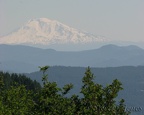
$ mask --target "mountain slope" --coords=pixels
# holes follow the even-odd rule
[[[138,47],[134,46],[127,46],[123,47],[112,45],[107,45],[102,47],[98,49],[81,51],[73,52],[62,51],[58,51],[50,49],[42,49],[25,46],[21,46],[17,45],[13,46],[9,45],[0,45],[0,56],[1,68],[5,68],[5,70],[8,70],[16,72],[28,72],[27,70],[29,70],[29,72],[34,71],[38,70],[38,66],[46,65],[55,66],[53,65],[72,66],[78,66],[85,67],[89,66],[94,67],[107,67],[126,66],[133,66],[144,65],[144,50]]]
[[[92,34],[84,32],[81,31],[70,27],[59,22],[54,20],[52,20],[45,18],[40,18],[38,19],[33,19],[29,20],[26,24],[19,29],[17,31],[10,34],[1,38],[0,39],[0,44],[22,44],[34,46],[37,45],[43,45],[60,44],[69,44],[67,43],[77,44],[81,43],[82,44],[96,42],[102,42],[107,40],[104,37],[100,36],[96,36]]]

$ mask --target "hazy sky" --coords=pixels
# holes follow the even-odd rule
[[[0,0],[0,36],[11,32],[15,30],[19,27],[26,23],[29,19],[36,18],[44,17],[52,19],[57,20],[72,27],[92,33],[96,35],[101,35],[114,40],[119,40],[140,41],[144,41],[144,0]]]

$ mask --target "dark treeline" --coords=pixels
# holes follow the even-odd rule
[[[124,111],[126,107],[124,103],[124,99],[122,99],[118,102],[116,101],[119,91],[123,89],[122,86],[121,82],[116,79],[109,85],[105,86],[105,87],[100,84],[94,82],[95,77],[91,71],[89,67],[87,68],[83,78],[82,77],[82,82],[83,84],[80,93],[84,96],[80,97],[79,95],[75,94],[68,96],[67,95],[73,87],[73,84],[67,84],[62,87],[63,88],[58,87],[57,83],[55,82],[51,82],[48,80],[48,76],[45,71],[50,67],[46,66],[44,67],[40,67],[40,72],[41,70],[43,74],[42,78],[43,86],[41,87],[39,83],[30,79],[23,75],[13,74],[6,73],[0,72],[0,115],[128,115],[129,113],[128,111]]]
[[[41,89],[41,87],[40,83],[35,80],[31,80],[31,79],[22,74],[11,73],[5,72],[0,72],[0,76],[4,76],[2,77],[4,85],[3,87],[4,89],[8,89],[12,86],[17,86],[24,85],[25,86],[27,90],[37,91]]]

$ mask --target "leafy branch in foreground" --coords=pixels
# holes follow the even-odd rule
[[[83,84],[81,88],[81,92],[79,92],[83,95],[80,97],[80,96],[76,94],[69,96],[67,96],[67,95],[73,87],[73,84],[67,84],[63,86],[63,89],[58,87],[56,82],[50,82],[48,79],[48,74],[46,73],[49,67],[50,66],[46,66],[42,67],[39,67],[43,74],[42,78],[43,84],[43,85],[40,90],[36,91],[34,89],[36,88],[29,90],[25,87],[28,87],[23,85],[18,85],[12,86],[9,88],[4,87],[3,79],[4,75],[5,74],[0,74],[0,114],[19,115],[19,114],[24,115],[52,115],[50,114],[57,115],[109,115],[126,115],[130,114],[129,112],[125,111],[125,107],[124,100],[122,99],[118,102],[116,101],[119,91],[123,89],[122,86],[121,82],[117,80],[118,79],[113,80],[112,84],[105,86],[105,87],[100,84],[94,82],[94,78],[95,78],[91,71],[92,70],[88,67],[86,70],[85,75],[82,80]]]
[[[124,99],[120,100],[120,101],[119,105],[117,105],[115,100],[118,95],[118,92],[123,89],[122,86],[121,82],[119,82],[116,78],[112,83],[112,84],[105,87],[101,86],[103,85],[98,84],[93,81],[94,80],[94,76],[91,72],[90,68],[88,67],[85,73],[85,75],[82,80],[83,84],[83,85],[81,89],[81,93],[82,93],[84,97],[82,98],[81,99],[81,114],[85,114],[102,115],[126,115],[129,113],[125,111]]]
[[[85,115],[89,114],[98,115],[128,115],[129,113],[125,111],[125,107],[124,100],[120,100],[119,104],[116,103],[116,98],[118,95],[119,91],[123,89],[122,86],[121,82],[120,82],[116,79],[109,85],[105,87],[99,84],[94,82],[94,76],[92,73],[90,68],[88,67],[82,80],[83,84],[81,89],[82,97],[79,97],[79,96],[75,94],[68,98],[69,97],[63,96],[66,95],[73,87],[73,85],[72,84],[68,84],[63,87],[62,89],[60,88],[58,88],[57,84],[54,82],[49,82],[48,79],[48,75],[46,74],[45,73],[48,68],[49,67],[42,67],[44,68],[43,75],[44,79],[43,84],[44,86],[42,90],[42,95],[43,96],[40,98],[44,100],[41,102],[46,103],[43,105],[42,103],[40,104],[41,106],[42,104],[44,109],[40,112],[46,112],[43,114],[49,114],[47,113],[54,114],[74,114]],[[46,70],[44,69],[47,68]]]

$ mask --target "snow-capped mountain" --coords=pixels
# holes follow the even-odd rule
[[[64,44],[71,43],[76,44],[81,43],[83,44],[88,43],[99,42],[103,42],[107,40],[104,37],[100,36],[96,36],[92,34],[78,30],[63,24],[57,21],[48,19],[46,18],[40,18],[38,19],[32,19],[30,20],[23,26],[15,32],[12,33],[6,36],[0,38],[0,44],[22,44],[35,45],[37,44],[42,45],[59,44]]]

